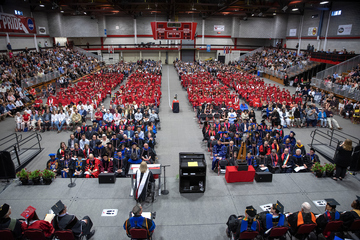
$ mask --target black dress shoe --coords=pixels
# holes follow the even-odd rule
[[[91,231],[88,235],[87,233],[86,238],[88,240],[89,239],[95,234],[95,230]]]

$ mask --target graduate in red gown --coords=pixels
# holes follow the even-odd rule
[[[30,206],[20,215],[23,216],[26,220],[22,223],[21,227],[23,231],[27,230],[28,229],[41,229],[43,232],[46,238],[51,238],[54,232],[54,229],[51,223],[44,220],[39,220],[39,219],[35,211],[36,210],[34,207]]]
[[[96,158],[95,159],[93,154],[90,154],[88,159],[86,160],[85,173],[86,178],[98,178],[98,176],[100,173],[100,163],[99,159]]]

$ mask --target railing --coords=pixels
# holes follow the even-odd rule
[[[0,150],[3,151],[8,151],[12,149],[14,147],[12,146],[17,146],[18,150],[19,148],[20,150],[19,143],[22,139],[22,135],[21,134],[13,133],[9,135],[0,139]]]
[[[341,63],[317,73],[316,76],[316,78],[322,80],[329,76],[329,75],[332,76],[335,72],[339,74],[340,77],[343,72],[348,72],[346,71],[351,70],[355,67],[360,63],[360,55],[359,55]]]
[[[352,88],[346,85],[341,85],[333,83],[330,81],[326,82],[323,80],[315,78],[313,78],[311,82],[311,85],[323,90],[334,93],[334,94],[343,96],[344,97],[356,100],[356,101],[360,101],[360,90],[358,90],[354,88]]]
[[[294,76],[298,75],[303,72],[309,70],[314,67],[320,64],[322,64],[321,63],[310,61],[306,60],[308,61],[303,61],[300,63],[294,66],[287,69],[286,72],[287,73],[289,78],[296,77]]]
[[[338,130],[332,129],[334,130],[328,130],[326,135],[335,136],[341,141],[346,141],[344,140],[348,139],[352,140],[353,147],[355,147],[360,144],[360,139],[356,137]]]
[[[323,60],[322,62],[332,63],[341,62],[345,61],[357,55],[355,54],[344,54],[332,53],[316,52],[312,52],[311,54],[311,58],[318,60]]]
[[[100,61],[102,61],[102,56],[97,55],[93,53],[89,52],[88,51],[83,49],[79,47],[74,46],[73,49],[76,50],[76,51],[81,53],[88,57],[92,57],[98,59]]]
[[[311,136],[312,140],[310,145],[313,146],[314,142],[321,144],[327,144],[322,140],[323,139],[319,140],[315,138],[316,136],[317,135],[329,141],[328,147],[329,146],[335,148],[339,145],[340,140],[339,140],[332,135],[334,134],[330,134],[327,132],[325,132],[321,130],[317,129],[316,129],[310,133],[310,138]]]
[[[13,159],[17,172],[18,171],[29,163],[29,161],[33,159],[36,155],[40,153],[42,150],[40,142],[42,139],[41,135],[36,132],[32,134],[23,139],[19,142],[19,150],[14,144],[13,149],[13,151],[15,155],[15,159]]]
[[[22,88],[24,88],[31,87],[31,86],[46,82],[48,82],[59,77],[61,75],[59,71],[55,71],[47,74],[42,75],[44,76],[39,76],[26,78],[21,81]]]
[[[252,56],[254,54],[258,52],[259,52],[263,51],[264,47],[259,47],[261,48],[258,48],[252,51],[240,56],[240,58],[236,61],[244,61],[246,57]]]

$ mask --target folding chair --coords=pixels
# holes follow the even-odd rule
[[[16,240],[15,239],[12,232],[10,231],[12,230],[6,229],[2,230],[0,230],[0,239],[12,240]]]
[[[54,235],[57,239],[62,240],[75,240],[79,238],[76,238],[71,230],[57,230],[59,231],[55,231]]]
[[[358,220],[354,220],[349,229],[348,230],[348,231],[355,232],[360,231],[360,219],[356,219]]]
[[[288,231],[288,228],[286,227],[274,227],[276,228],[272,228],[268,237],[271,238],[280,238],[286,235]]]
[[[205,113],[201,113],[203,114],[200,114],[199,123],[199,128],[201,128],[201,124],[203,124],[206,120],[207,115]]]
[[[240,234],[239,239],[255,239],[259,234],[259,232],[257,231],[245,231],[241,233]]]
[[[25,239],[32,240],[46,240],[45,236],[42,230],[40,229],[28,229],[24,231],[24,236],[27,238]]]
[[[135,229],[130,229],[130,238],[132,239],[136,239],[140,240],[140,239],[151,239],[151,237],[149,238],[148,235],[148,231],[145,229],[139,229],[133,228]]]
[[[207,114],[206,117],[208,122],[210,123],[214,122],[214,116],[211,114]]]
[[[342,226],[343,225],[343,221],[331,221],[327,223],[325,228],[323,232],[324,236],[326,234],[324,233],[334,232],[338,232]]]
[[[294,234],[291,233],[291,240],[293,236],[298,235],[302,235],[306,236],[305,239],[307,239],[309,234],[314,231],[315,227],[316,229],[316,224],[305,224],[301,225],[298,229],[298,231]]]

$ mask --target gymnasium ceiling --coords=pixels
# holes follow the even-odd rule
[[[120,16],[149,16],[153,15],[166,16],[168,19],[177,20],[177,17],[190,14],[197,17],[207,18],[213,16],[234,16],[246,18],[249,17],[272,17],[277,14],[302,14],[305,9],[330,10],[332,2],[344,2],[340,0],[332,0],[325,4],[320,4],[321,0],[22,0],[27,3],[33,12],[60,12],[65,15],[88,15],[95,18],[99,16],[107,15]],[[345,2],[357,2],[357,0],[348,0]]]

